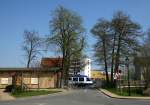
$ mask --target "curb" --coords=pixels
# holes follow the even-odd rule
[[[120,96],[116,94],[112,93],[109,91],[105,89],[99,89],[97,90],[102,91],[100,92],[111,98],[122,99],[133,99],[140,100],[138,99],[143,100],[150,100],[150,97],[137,97],[129,96],[131,97],[125,96]]]

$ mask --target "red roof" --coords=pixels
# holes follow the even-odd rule
[[[60,67],[62,64],[62,58],[58,57],[60,58],[42,58],[41,65],[43,67],[47,67],[45,68],[49,67],[47,68],[52,67]]]

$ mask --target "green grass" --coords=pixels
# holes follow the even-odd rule
[[[11,93],[12,96],[17,97],[28,97],[32,96],[45,95],[55,93],[60,92],[62,91],[56,90],[29,90],[31,91],[17,92]]]
[[[109,88],[105,89],[115,94],[122,96],[128,96],[128,90],[126,89],[118,90],[120,89],[112,88]],[[143,96],[142,90],[140,89],[131,88],[131,96]]]

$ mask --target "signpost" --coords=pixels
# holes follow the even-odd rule
[[[117,71],[114,76],[115,81],[116,80],[120,79],[121,73]]]
[[[117,70],[117,71],[114,75],[114,81],[115,79],[117,83],[117,87],[120,91],[122,94],[121,83],[121,70]]]

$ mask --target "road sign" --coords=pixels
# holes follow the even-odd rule
[[[117,72],[114,74],[114,79],[116,80],[120,79],[121,73]]]

